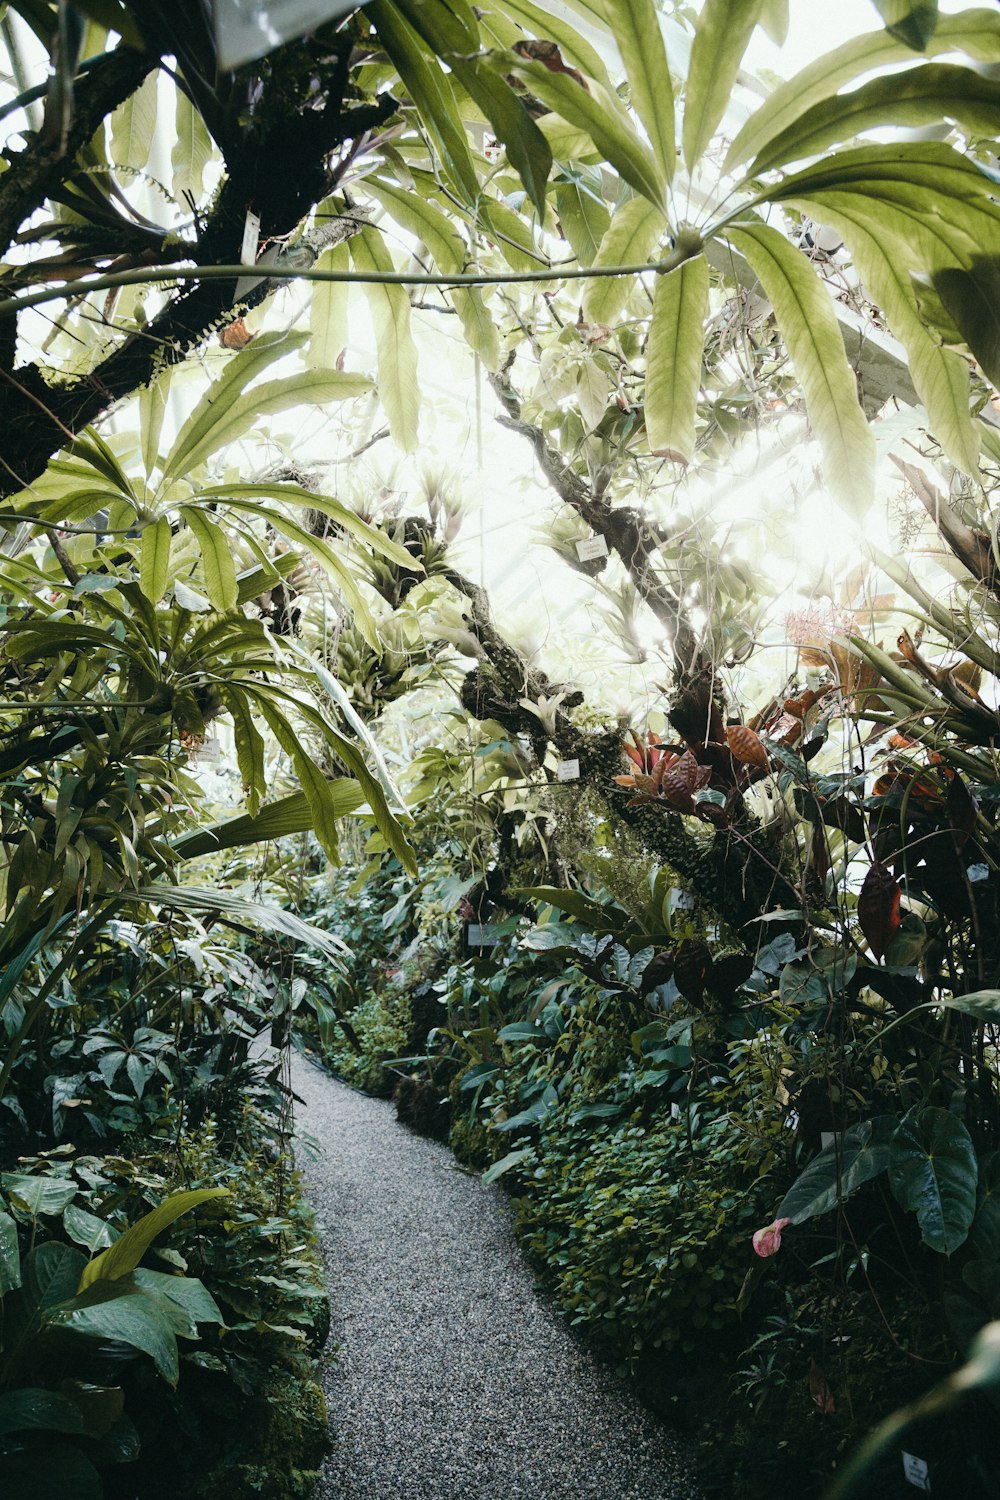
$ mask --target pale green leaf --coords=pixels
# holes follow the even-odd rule
[[[621,54],[629,84],[631,105],[643,124],[660,168],[667,184],[673,179],[676,153],[673,88],[660,21],[654,0],[604,0],[607,21]]]
[[[298,791],[271,803],[255,814],[245,814],[185,835],[172,845],[174,852],[184,859],[198,858],[206,854],[268,841],[311,830],[313,826],[313,813],[304,792]],[[338,818],[357,811],[365,801],[365,794],[357,781],[347,778],[334,778],[330,783],[331,798]]]
[[[908,70],[872,80],[853,91],[820,102],[768,142],[751,166],[753,176],[826,151],[830,146],[850,139],[868,129],[890,125],[917,126],[951,120],[971,135],[995,136],[1000,132],[1000,88],[995,81],[971,69],[947,64],[922,64]]]
[[[563,238],[568,242],[577,260],[584,265],[591,265],[596,257],[602,240],[610,224],[610,214],[600,195],[601,175],[599,169],[579,167],[566,179],[557,183],[555,199],[556,209]]]
[[[647,259],[667,227],[664,213],[644,197],[638,196],[629,199],[615,211],[593,263],[595,267],[629,264],[640,264]],[[610,326],[622,311],[635,284],[635,278],[606,276],[586,282],[583,298],[584,317],[591,323]]]
[[[943,348],[928,330],[920,316],[917,299],[907,267],[906,244],[887,231],[887,226],[851,213],[849,203],[837,211],[825,210],[826,221],[843,236],[863,285],[875,304],[882,309],[892,333],[904,344],[916,392],[927,411],[929,427],[955,465],[972,476],[978,472],[979,445],[970,416],[970,383],[968,363],[958,352]]]
[[[158,72],[154,70],[146,76],[143,82],[111,115],[111,164],[145,170],[148,164],[151,143],[156,122],[157,108]]]
[[[381,555],[403,567],[420,571],[422,566],[405,547],[391,538],[379,527],[365,521],[349,506],[328,496],[315,493],[295,484],[277,481],[273,484],[234,484],[199,488],[199,498],[211,501],[273,499],[301,508],[318,510],[335,522],[337,526]]]
[[[166,591],[169,581],[172,534],[169,520],[163,515],[143,528],[141,535],[139,584],[143,594],[154,604],[158,603]]]
[[[334,368],[348,341],[348,310],[350,287],[345,282],[311,282],[310,301],[310,332],[309,355],[310,363],[316,368]],[[318,269],[330,271],[349,269],[349,252],[345,241],[324,251],[316,263]]]
[[[171,155],[173,197],[185,204],[189,198],[196,204],[202,195],[205,168],[212,154],[212,142],[201,116],[182,88],[176,89],[176,107],[175,118],[176,138]]]
[[[225,407],[213,406],[211,419],[198,441],[188,442],[180,458],[171,457],[168,464],[175,473],[181,464],[186,473],[202,464],[215,452],[253,429],[260,418],[307,405],[324,405],[365,395],[372,389],[372,382],[360,374],[330,370],[313,369],[255,386],[229,402]]]
[[[465,204],[475,205],[480,193],[480,186],[465,130],[458,110],[451,78],[441,68],[436,58],[430,56],[417,34],[387,0],[370,0],[363,9],[375,25],[379,39],[397,70],[439,155],[442,166],[454,189]]]
[[[251,707],[243,692],[234,684],[220,685],[220,696],[233,721],[235,746],[244,795],[251,815],[255,815],[266,792],[264,755],[265,751],[264,740],[255,723]]]
[[[411,331],[410,304],[405,288],[397,285],[371,283],[365,289],[375,329],[379,378],[378,391],[393,439],[404,452],[415,452],[418,440],[419,384],[416,348]],[[381,235],[369,227],[348,241],[355,268],[361,272],[386,273],[394,270],[392,259]]]
[[[912,59],[912,50],[882,29],[847,42],[814,60],[785,83],[779,85],[738,131],[723,165],[726,172],[758,155],[765,144],[821,101],[833,97],[846,82],[885,66]],[[980,62],[1000,61],[1000,12],[981,7],[941,18],[924,54],[928,57],[950,52],[963,52]]]
[[[206,437],[247,385],[271,363],[296,350],[306,342],[308,333],[281,330],[259,334],[242,350],[228,357],[223,371],[204,392],[180,428],[171,451],[163,466],[165,480],[185,478],[192,465],[188,454],[205,441]]]
[[[650,450],[690,461],[695,451],[695,419],[703,356],[705,320],[708,312],[709,271],[705,256],[698,255],[657,279],[647,350],[645,417]]]
[[[752,33],[763,8],[763,0],[705,0],[696,25],[684,105],[683,134],[684,158],[690,170],[695,168],[718,127],[730,100],[737,74]]]
[[[181,513],[197,539],[202,559],[202,569],[206,593],[214,609],[222,612],[235,608],[238,600],[238,588],[235,563],[225,534],[220,526],[195,505],[181,506]]]
[[[579,29],[568,23],[548,8],[544,8],[532,0],[499,0],[499,9],[539,40],[556,42],[564,61],[598,82],[603,87],[610,90],[613,86],[604,62],[597,50],[589,44]]]
[[[156,1237],[181,1216],[205,1201],[229,1194],[226,1188],[183,1190],[173,1194],[122,1233],[114,1244],[90,1261],[83,1271],[78,1290],[81,1292],[99,1280],[113,1281],[127,1275],[136,1268]]]
[[[510,70],[527,84],[531,92],[549,109],[587,133],[608,163],[637,191],[661,208],[665,204],[666,178],[650,149],[640,138],[615,94],[604,89],[594,81],[588,89],[568,75],[550,72],[541,62],[514,55],[509,64]]]
[[[874,439],[859,402],[856,378],[849,365],[830,295],[803,254],[774,228],[757,223],[726,231],[734,246],[745,256],[771,303],[804,396],[809,421],[822,449],[824,477],[833,496],[855,515],[862,515],[873,497],[875,450]]]
[[[339,863],[339,838],[337,826],[338,813],[327,778],[304,748],[301,735],[282,712],[262,694],[258,694],[257,699],[260,710],[281,748],[289,758],[310,806],[313,830],[323,850],[334,864]]]
[[[159,463],[159,445],[170,377],[169,370],[165,370],[141,390],[139,401],[140,427],[140,443],[143,466],[147,481]]]

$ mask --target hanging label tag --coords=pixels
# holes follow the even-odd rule
[[[484,924],[468,923],[466,929],[468,947],[489,947],[496,946],[499,940],[495,926],[491,924]]]
[[[672,888],[670,892],[670,911],[689,911],[695,909],[695,899],[691,893],[677,888]]]
[[[588,561],[608,556],[608,546],[606,540],[603,536],[595,536],[577,542],[575,547],[579,561]]]
[[[259,248],[261,223],[259,215],[248,209],[245,221],[240,259],[242,265],[250,265],[256,262]],[[242,277],[237,283],[235,296],[238,301],[260,281],[260,277]]]
[[[211,0],[218,64],[220,70],[229,71],[248,61],[265,55],[284,43],[332,19],[337,18],[356,8],[355,0],[267,0],[266,5],[257,0]]]
[[[821,1149],[825,1150],[835,1144],[838,1138],[836,1133],[823,1131],[821,1134]]]
[[[561,761],[557,764],[556,771],[557,780],[561,782],[567,782],[579,779],[580,775],[580,764],[578,758]]]
[[[931,1492],[928,1462],[904,1451],[902,1457],[904,1475],[907,1481],[913,1486],[925,1492]]]

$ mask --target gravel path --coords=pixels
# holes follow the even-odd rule
[[[354,1092],[294,1058],[292,1085],[305,1103],[298,1126],[323,1147],[318,1160],[302,1153],[302,1164],[319,1219],[332,1303],[331,1358],[324,1378],[336,1448],[316,1492],[316,1500],[696,1500],[697,1492],[676,1452],[677,1439],[583,1349],[562,1319],[534,1291],[532,1274],[516,1246],[503,1193],[460,1170],[447,1148],[415,1136],[396,1122],[392,1106]]]

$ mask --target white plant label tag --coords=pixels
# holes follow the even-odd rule
[[[903,1469],[906,1480],[913,1486],[925,1492],[931,1492],[928,1462],[907,1452],[903,1451],[902,1456]]]
[[[608,556],[608,547],[606,539],[602,536],[596,536],[576,542],[576,548],[579,561],[589,561]]]
[[[261,56],[303,33],[356,8],[355,0],[265,0],[211,0],[219,69],[228,71]]]
[[[821,1149],[826,1149],[834,1145],[837,1139],[836,1133],[832,1132],[821,1132]]]
[[[261,223],[259,215],[248,208],[245,221],[240,259],[242,265],[250,265],[256,262],[259,248]],[[261,278],[249,277],[241,277],[237,283],[235,296],[238,301],[258,284]]]
[[[561,782],[568,782],[580,779],[580,764],[578,758],[561,761],[557,764],[556,771],[557,780]]]
[[[470,947],[495,947],[498,941],[495,925],[470,923],[467,926],[467,940]]]
[[[693,910],[695,906],[695,900],[692,894],[678,888],[672,888],[670,894],[670,912],[677,911]]]

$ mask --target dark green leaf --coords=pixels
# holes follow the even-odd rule
[[[911,1112],[899,1126],[891,1141],[889,1182],[894,1195],[904,1209],[915,1211],[925,1245],[941,1253],[950,1254],[965,1242],[976,1211],[978,1169],[975,1148],[966,1127],[959,1118],[941,1107],[929,1107]]]
[[[947,313],[956,325],[986,376],[995,387],[1000,387],[1000,257],[993,255],[972,256],[968,267],[943,267],[932,273],[933,285]]]
[[[885,23],[886,31],[913,50],[923,51],[933,35],[938,19],[938,0],[873,0],[873,4]]]
[[[860,1186],[885,1170],[890,1162],[890,1144],[897,1122],[894,1117],[882,1116],[846,1129],[842,1142],[827,1147],[817,1155],[787,1193],[774,1218],[789,1218],[794,1225],[828,1212],[849,1198]]]

